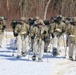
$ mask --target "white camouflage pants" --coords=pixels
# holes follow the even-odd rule
[[[44,41],[42,39],[41,41],[39,40],[40,41],[36,40],[34,42],[33,49],[33,53],[36,54],[37,54],[37,53],[39,49],[39,58],[42,58],[44,53]]]
[[[33,50],[34,39],[31,39],[31,49]]]
[[[0,36],[0,47],[2,44],[3,33],[1,33]]]
[[[70,43],[68,43],[69,47],[69,57],[73,57],[74,55],[76,61],[76,41],[71,41],[70,38],[68,42]]]
[[[66,45],[66,39],[65,38],[67,37],[63,37],[66,35],[63,35],[59,37],[59,38],[55,36],[52,41],[53,42],[53,46],[51,47],[54,47],[58,49],[58,52],[61,52],[65,49]]]
[[[21,56],[21,52],[27,52],[28,50],[28,36],[20,35],[18,35],[17,38],[17,46],[18,48],[17,55]]]

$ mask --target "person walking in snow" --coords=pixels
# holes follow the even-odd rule
[[[0,17],[0,48],[2,44],[2,40],[5,28],[6,28],[6,24],[5,19],[4,17]]]
[[[29,29],[29,25],[25,23],[25,18],[23,17],[21,17],[20,22],[20,24],[17,24],[15,28],[15,34],[18,34],[17,39],[17,50],[18,48],[17,53],[17,58],[21,58],[19,57],[24,56],[27,54],[28,50],[28,39]]]
[[[76,62],[76,16],[74,19],[74,23],[75,24],[71,25],[69,33],[68,41],[69,49],[69,59],[71,60],[75,60]],[[75,59],[72,57],[75,56]],[[75,54],[75,55],[74,56],[74,54]]]
[[[45,42],[44,44],[45,36],[47,36],[46,28],[45,27],[42,19],[39,19],[39,22],[37,27],[33,28],[32,33],[35,33],[34,43],[33,48],[33,54],[32,58],[35,62],[36,58],[36,56],[39,49],[39,52],[38,61],[42,62],[43,60],[42,59],[44,52],[44,46]]]
[[[51,23],[51,25],[50,25],[50,34],[51,34],[52,38],[54,38],[52,40],[53,41],[53,53],[55,49],[56,52],[55,53],[56,55],[59,54],[61,50],[61,48],[60,48],[62,43],[61,42],[62,42],[61,37],[63,36],[63,34],[65,32],[65,23],[63,22],[62,17],[61,15],[58,15],[56,18],[56,19],[54,19],[54,22]],[[54,55],[54,53],[53,54]],[[61,41],[61,42],[60,41]]]

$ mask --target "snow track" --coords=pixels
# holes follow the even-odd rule
[[[8,36],[7,39],[4,37],[2,45],[2,48],[0,48],[0,75],[76,75],[76,63],[75,61],[71,61],[67,59],[69,58],[64,58],[64,55],[60,55],[56,57],[52,56],[52,54],[50,53],[46,54],[48,53],[44,53],[43,62],[40,62],[32,61],[32,52],[28,55],[26,57],[22,57],[19,59],[16,58],[17,54],[17,49],[15,52],[15,56],[12,56],[12,53],[14,49],[10,47],[10,42],[9,44],[10,40],[14,37],[9,38]],[[7,35],[11,36],[13,34],[9,33],[11,34],[8,33]],[[48,61],[47,63],[47,59],[48,57]]]

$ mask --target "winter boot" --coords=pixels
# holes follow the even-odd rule
[[[18,54],[17,58],[21,58],[20,54],[19,56]]]
[[[36,59],[36,55],[35,54],[32,56],[32,60],[35,61]]]
[[[47,51],[47,49],[44,49],[45,54]]]
[[[52,56],[57,56],[58,55],[58,51],[57,48],[54,47],[53,50],[52,54],[54,55]]]
[[[69,60],[72,60],[73,62],[73,57],[71,56],[69,56]]]
[[[24,57],[29,53],[25,52],[20,52],[22,53],[22,57],[23,55]]]

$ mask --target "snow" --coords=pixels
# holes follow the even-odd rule
[[[3,40],[2,44],[2,48],[0,48],[0,75],[76,75],[76,62],[74,61],[72,61],[68,60],[68,56],[67,58],[64,58],[64,53],[56,57],[52,56],[52,53],[44,53],[43,62],[32,61],[31,56],[32,58],[32,52],[28,55],[26,57],[22,57],[18,59],[16,58],[17,54],[17,50],[16,50],[10,47],[10,43],[11,39],[16,39],[14,38],[8,38],[4,37]],[[7,32],[7,35],[12,35],[12,32]],[[13,50],[15,50],[14,56],[12,56],[13,52]],[[5,33],[6,35],[6,32]]]

